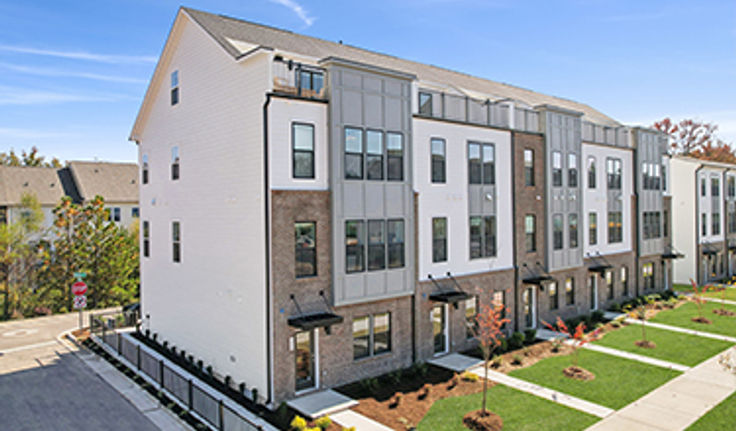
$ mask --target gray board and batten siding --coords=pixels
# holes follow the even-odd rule
[[[411,84],[415,76],[337,58],[328,58],[321,62],[328,72],[330,171],[330,182],[332,194],[334,302],[336,306],[359,303],[414,294],[414,265],[415,260],[414,207],[412,187],[412,133]],[[404,267],[369,271],[366,264],[363,271],[346,273],[346,220],[404,220]],[[384,138],[389,133],[400,133],[403,137],[403,178],[399,181],[382,180],[345,179],[345,127],[383,132]],[[382,148],[386,159],[386,144]]]
[[[645,256],[663,253],[664,239],[661,235],[659,238],[645,239],[644,232],[644,212],[657,212],[662,213],[664,209],[664,192],[661,187],[657,189],[645,189],[643,182],[643,163],[653,163],[661,169],[663,157],[666,153],[667,140],[662,134],[642,129],[634,129],[633,133],[635,138],[636,158],[635,164],[636,180],[638,198],[637,225],[640,230],[638,237],[640,241],[638,245],[640,256]]]

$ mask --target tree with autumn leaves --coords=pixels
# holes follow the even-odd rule
[[[579,367],[579,359],[578,350],[586,344],[596,339],[600,332],[600,328],[588,333],[585,332],[587,326],[581,321],[572,332],[559,316],[554,326],[542,320],[543,325],[549,329],[572,341],[571,345],[573,349],[573,365],[562,371],[569,377],[587,380],[593,377],[591,373]]]
[[[733,145],[717,137],[718,126],[716,124],[690,119],[684,119],[676,123],[669,118],[664,119],[654,123],[653,128],[667,134],[670,140],[670,148],[672,153],[719,162],[730,163],[736,163],[736,156]]]

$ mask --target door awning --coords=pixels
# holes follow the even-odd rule
[[[522,282],[526,284],[530,284],[534,285],[541,286],[543,282],[550,281],[554,279],[550,276],[544,275],[538,274],[540,275],[530,275],[522,279]]]
[[[522,282],[526,284],[536,285],[541,287],[542,283],[554,280],[551,276],[539,262],[536,262],[533,270],[530,268],[527,263],[523,263],[522,268],[526,271],[522,277]]]
[[[428,276],[436,288],[435,292],[429,294],[429,301],[438,302],[452,304],[456,307],[458,302],[472,298],[472,296],[463,290],[457,281],[450,272],[446,272],[447,277],[441,280],[436,280],[430,273]]]
[[[712,245],[708,243],[703,243],[701,244],[702,248],[702,254],[705,255],[710,256],[717,255],[719,251],[717,248]]]
[[[611,269],[614,267],[599,253],[595,256],[589,254],[586,256],[592,260],[588,267],[588,271],[600,274],[600,275],[604,275],[606,271]]]
[[[438,292],[430,294],[428,298],[432,301],[452,304],[471,298],[471,296],[465,292],[459,291],[445,291],[443,292]]]
[[[337,324],[342,323],[344,319],[343,317],[331,312],[320,312],[316,313],[289,317],[288,322],[289,326],[302,330],[310,330],[315,328],[328,327]]]

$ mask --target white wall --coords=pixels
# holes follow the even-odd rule
[[[632,231],[633,225],[631,204],[633,192],[633,151],[600,145],[582,144],[581,179],[580,183],[583,187],[583,210],[581,227],[583,232],[584,256],[601,254],[602,255],[632,251]],[[607,227],[608,219],[608,197],[606,163],[608,157],[618,158],[622,160],[622,187],[621,191],[623,227],[623,242],[609,244]],[[597,212],[597,245],[590,245],[589,236],[589,212]],[[596,158],[596,189],[588,189],[588,159],[591,155]]]
[[[430,120],[413,119],[413,158],[414,187],[418,195],[418,268],[419,280],[427,280],[427,274],[443,278],[448,270],[455,275],[477,273],[510,268],[513,264],[513,242],[511,158],[510,132]],[[469,259],[469,238],[468,185],[467,160],[467,144],[469,140],[495,144],[496,167],[497,257],[493,258]],[[432,217],[446,217],[448,226],[448,262],[432,263]],[[430,149],[430,140],[434,137],[446,139],[446,184],[431,184]]]
[[[699,230],[699,222],[696,218],[695,198],[696,184],[695,171],[700,164],[677,158],[673,158],[670,163],[670,188],[672,196],[672,228],[673,247],[678,251],[684,254],[684,258],[673,260],[673,282],[678,283],[688,283],[690,278],[696,279],[697,275],[696,266],[696,258],[697,254],[696,243],[697,228]]]
[[[237,62],[181,11],[169,44],[177,49],[158,66],[164,71],[160,85],[152,88],[153,106],[142,128],[139,159],[145,154],[149,160],[149,184],[140,187],[141,222],[148,220],[151,228],[150,258],[141,257],[143,323],[165,340],[212,365],[215,371],[256,388],[264,397],[267,392],[267,360],[264,195],[262,106],[269,86],[270,61],[264,54]],[[172,263],[172,226],[174,220],[181,222],[182,251],[181,263]],[[170,106],[170,72],[179,70],[180,100],[178,106]],[[171,149],[174,145],[180,147],[180,180],[170,180]]]
[[[120,208],[121,217],[118,223],[121,226],[126,228],[130,226],[136,218],[132,217],[132,208],[139,208],[138,202],[134,204],[128,203],[123,203],[105,202],[105,208],[110,208],[110,215],[112,220],[114,213],[113,208]]]
[[[724,241],[725,237],[725,229],[724,219],[725,215],[724,208],[724,181],[722,169],[704,168],[698,172],[697,186],[698,200],[699,204],[698,209],[699,214],[698,219],[697,228],[701,229],[701,220],[702,214],[707,214],[707,233],[704,237],[701,232],[700,243],[707,243]],[[719,182],[718,211],[720,215],[720,231],[718,235],[713,235],[712,224],[712,214],[714,213],[712,205],[711,182],[711,178],[717,178]],[[700,184],[701,179],[706,179],[706,193],[704,197],[701,193]]]
[[[270,180],[272,189],[293,190],[307,189],[312,190],[327,190],[329,186],[328,169],[327,112],[327,104],[273,97],[270,102],[269,115]],[[294,179],[292,175],[293,171],[292,142],[292,121],[314,125],[315,179]]]

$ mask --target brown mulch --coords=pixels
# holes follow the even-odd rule
[[[81,329],[78,329],[71,332],[72,336],[76,338],[78,341],[82,342],[86,341],[89,337],[90,336],[90,332],[89,328],[85,328]]]
[[[545,358],[569,354],[573,352],[573,348],[565,344],[559,345],[556,352],[553,343],[549,341],[537,343],[515,351],[510,352],[500,356],[501,360],[501,365],[497,367],[492,364],[488,369],[505,373],[518,369],[530,366]],[[515,358],[521,360],[521,364],[513,364]]]
[[[594,374],[580,367],[576,366],[569,366],[563,370],[563,374],[567,377],[583,381],[589,381],[595,378]]]
[[[643,348],[651,349],[656,348],[656,344],[652,341],[646,340],[640,340],[633,343],[637,346]]]
[[[503,427],[503,422],[500,416],[490,411],[484,413],[481,409],[467,413],[463,418],[463,423],[467,429],[475,431],[500,431]]]
[[[695,317],[691,319],[693,322],[705,324],[711,324],[712,322],[712,321],[704,317]]]
[[[717,315],[724,316],[736,316],[736,313],[732,311],[724,309],[715,309],[711,311]]]

